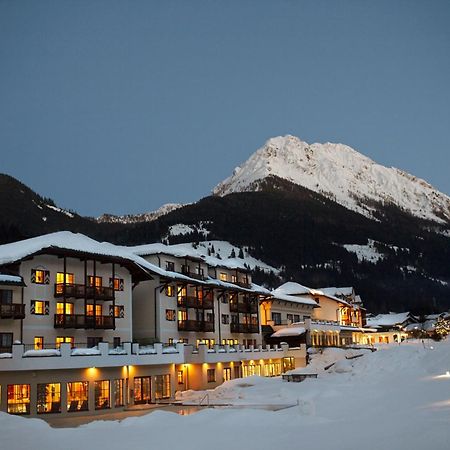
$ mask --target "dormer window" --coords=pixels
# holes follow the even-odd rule
[[[222,273],[219,274],[219,277],[220,281],[225,281],[226,283],[227,279],[227,274],[222,272]]]
[[[174,262],[170,261],[166,261],[166,269],[167,271],[171,271],[174,272],[175,270],[175,266]]]

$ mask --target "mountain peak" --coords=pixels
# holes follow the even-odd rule
[[[384,204],[392,204],[420,218],[442,223],[450,222],[450,197],[440,192],[425,181],[396,168],[388,168],[377,163],[347,145],[336,143],[319,143],[309,144],[292,135],[272,137],[242,165],[234,170],[232,175],[214,188],[213,195],[223,196],[235,192],[260,191],[262,181],[271,176],[283,179],[321,194],[352,210],[369,217],[373,217],[373,202]]]

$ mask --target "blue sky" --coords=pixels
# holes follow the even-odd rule
[[[52,198],[60,205],[86,215],[134,213],[152,210],[167,202],[191,202],[209,194],[210,190],[270,137],[291,133],[309,142],[344,142],[380,163],[405,169],[450,195],[450,81],[450,3],[446,1],[341,0],[221,1],[113,1],[30,1],[0,0],[0,171],[15,176],[41,194]]]

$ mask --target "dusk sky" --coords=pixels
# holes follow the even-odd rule
[[[428,181],[450,195],[450,4],[448,0],[258,1],[111,1],[32,1],[0,0],[0,171],[16,177],[42,195],[52,197],[58,205],[88,215],[136,213],[154,210],[166,202],[193,202],[206,195],[270,137],[291,133],[308,142],[343,142],[384,165],[399,167]]]

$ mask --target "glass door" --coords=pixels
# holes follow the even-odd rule
[[[134,404],[145,404],[151,402],[151,377],[134,377]]]

